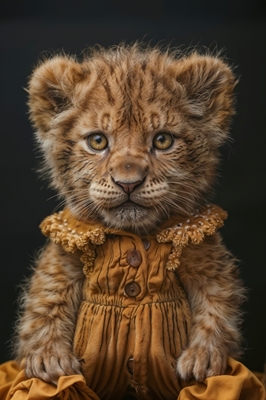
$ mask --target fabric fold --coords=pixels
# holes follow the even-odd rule
[[[229,357],[227,369],[224,375],[215,376],[207,378],[204,382],[194,382],[193,384],[182,389],[178,397],[178,400],[265,400],[266,398],[265,389],[257,377],[247,368],[241,363]]]
[[[0,366],[0,400],[47,400],[51,399],[62,400],[105,400],[99,398],[95,392],[87,386],[84,377],[80,375],[64,376],[60,377],[57,386],[45,382],[36,378],[27,379],[23,370],[20,370],[18,364],[14,361],[8,361]],[[247,368],[241,363],[229,357],[226,373],[222,375],[210,377],[203,382],[192,382],[188,385],[184,382],[177,400],[266,400],[265,389],[257,377]],[[164,396],[159,400],[167,400]]]
[[[0,366],[0,400],[46,400],[50,399],[63,400],[100,400],[98,396],[89,388],[86,385],[85,378],[81,375],[64,376],[60,377],[57,386],[43,381],[37,378],[26,379],[23,369],[21,371],[15,361],[11,361],[5,363]]]

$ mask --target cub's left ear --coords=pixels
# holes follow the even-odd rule
[[[207,124],[206,129],[212,130],[213,138],[218,145],[226,139],[232,115],[234,114],[234,100],[233,91],[237,82],[231,68],[223,61],[216,57],[208,56],[204,56],[194,53],[189,56],[180,60],[176,69],[176,79],[185,89],[186,95],[189,102],[192,115],[202,118],[202,122]]]
[[[29,98],[29,104],[31,120],[40,133],[43,133],[49,130],[53,119],[58,113],[65,110],[72,105],[73,95],[76,84],[83,79],[82,69],[81,64],[77,63],[74,59],[64,56],[56,56],[51,59],[47,60],[38,66],[34,71],[30,79],[28,88]]]

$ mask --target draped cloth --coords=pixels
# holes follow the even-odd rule
[[[65,376],[60,378],[57,386],[42,381],[36,378],[26,379],[23,371],[20,371],[18,366],[15,361],[8,361],[0,366],[0,400],[46,400],[50,399],[63,400],[100,400],[98,396],[89,388],[86,385],[85,380],[81,375]],[[227,370],[225,375],[210,377],[201,383],[197,382],[191,382],[181,390],[177,400],[266,400],[265,390],[261,383],[252,372],[239,362],[229,357]]]

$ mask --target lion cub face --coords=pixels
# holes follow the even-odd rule
[[[156,50],[142,50],[135,46],[95,52],[80,64],[70,57],[56,57],[46,61],[35,70],[29,83],[29,102],[32,120],[37,130],[36,135],[44,155],[46,169],[49,173],[52,184],[64,198],[67,205],[78,218],[100,220],[109,226],[140,232],[148,232],[173,215],[189,213],[198,206],[212,185],[218,160],[218,149],[227,137],[228,127],[232,113],[232,93],[235,83],[231,69],[218,58],[195,54],[177,59],[173,56]]]

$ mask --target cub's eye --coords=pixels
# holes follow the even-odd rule
[[[174,140],[172,134],[167,132],[158,132],[160,133],[156,134],[153,140],[153,145],[156,149],[161,150],[165,150],[169,148],[170,148],[173,143]]]
[[[108,142],[106,136],[102,133],[98,132],[90,134],[87,138],[87,142],[88,146],[94,150],[102,151],[103,150],[108,146]]]

